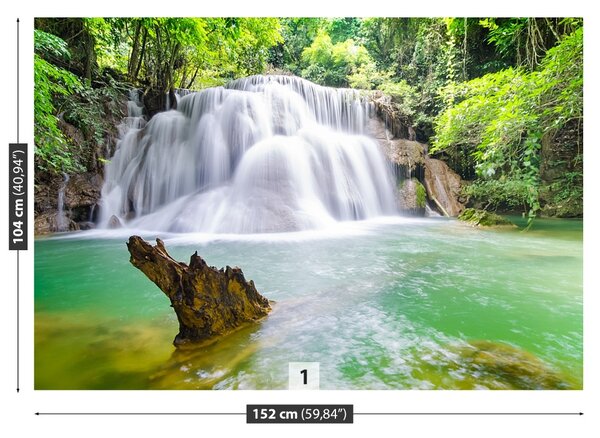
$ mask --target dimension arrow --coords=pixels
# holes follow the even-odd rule
[[[17,86],[16,91],[16,99],[17,111],[16,113],[17,125],[16,129],[17,133],[17,143],[19,143],[19,137],[20,117],[19,113],[20,105],[20,96],[19,92],[20,86],[20,71],[19,62],[20,40],[20,20],[18,17],[16,21],[17,25],[16,46],[17,50],[16,57],[16,67],[17,77],[16,82]]]
[[[385,412],[377,413],[373,412],[365,413],[355,412],[354,415],[375,416],[379,415],[382,416],[582,416],[584,412]],[[236,412],[36,412],[35,415],[40,416],[153,416],[184,416],[188,415],[205,416],[227,416],[246,415],[246,413]]]
[[[17,367],[16,374],[16,390],[18,394],[20,390],[20,277],[19,250],[17,250],[17,275],[16,306],[16,334],[17,338],[16,353],[16,363]],[[19,143],[20,113],[20,61],[19,57],[20,47],[20,20],[18,17],[16,20],[16,83],[16,133],[17,143]]]
[[[354,415],[369,415],[374,416],[378,415],[399,416],[479,416],[541,416],[561,416],[568,415],[579,416],[583,415],[583,412],[399,412],[365,413],[355,412]]]
[[[220,416],[247,415],[244,413],[210,412],[212,413],[204,412],[36,412],[35,415],[42,416],[116,416],[154,416],[152,415],[161,416],[183,416],[187,415],[194,416],[192,415],[201,416]]]

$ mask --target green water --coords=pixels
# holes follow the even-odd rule
[[[521,388],[507,377],[507,368],[529,361],[568,388],[582,388],[582,221],[538,220],[531,231],[474,229],[451,220],[399,220],[350,224],[333,233],[214,238],[206,236],[162,236],[173,258],[187,260],[196,249],[212,266],[239,265],[248,279],[253,279],[260,293],[277,302],[271,315],[260,323],[239,331],[211,346],[179,352],[170,344],[177,331],[177,321],[165,295],[129,262],[125,234],[86,233],[35,240],[35,387],[43,389],[287,389],[289,362],[320,362],[320,385],[322,389],[424,389]],[[509,355],[498,367],[484,368],[465,359],[465,351],[474,351],[469,345],[508,346]]]

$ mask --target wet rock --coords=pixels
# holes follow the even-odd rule
[[[117,229],[122,227],[122,224],[120,220],[117,216],[113,215],[109,218],[108,224],[108,228],[113,229]]]
[[[403,113],[400,108],[393,100],[391,96],[385,94],[380,91],[375,91],[370,94],[370,99],[373,104],[379,120],[383,122],[385,128],[391,133],[391,137],[412,140],[416,140],[416,134],[411,117]]]
[[[58,200],[58,193],[62,185],[64,184],[63,177],[55,175],[39,181],[35,180],[34,191],[34,207],[36,215],[38,214],[56,212]]]
[[[446,216],[457,216],[464,210],[465,206],[460,201],[462,185],[461,178],[443,161],[426,157],[425,162],[424,183],[428,196],[435,204],[438,209]]]
[[[401,182],[398,188],[397,197],[399,208],[405,213],[413,215],[422,216],[425,214],[425,209],[427,201],[426,196],[426,191],[423,185],[415,178],[410,178]]]
[[[532,354],[524,350],[502,343],[487,341],[471,341],[470,343],[457,349],[459,355],[458,364],[464,373],[471,376],[476,376],[478,381],[483,385],[493,389],[573,389],[572,384],[567,381],[558,373]]]
[[[539,197],[542,208],[541,214],[545,216],[570,218],[583,216],[583,200],[582,196],[583,190],[583,127],[580,119],[575,119],[565,124],[560,130],[550,130],[544,133],[541,139],[540,164],[540,178]],[[568,180],[565,175],[572,175]]]
[[[34,230],[36,235],[40,235],[62,231],[75,231],[80,229],[79,225],[65,215],[63,219],[63,224],[67,224],[64,230],[59,230],[57,212],[55,211],[47,211],[43,213],[36,214],[34,221]]]
[[[394,112],[393,107],[388,105],[385,97],[376,97],[374,101],[378,117],[372,117],[368,123],[368,133],[377,140],[387,157],[396,166],[396,174],[401,180],[415,178],[423,182],[430,205],[446,216],[457,216],[465,208],[461,198],[462,182],[460,176],[453,171],[446,163],[440,160],[429,158],[428,153],[428,145],[415,140],[414,132],[408,119]],[[411,197],[410,192],[399,193],[400,203]],[[406,190],[411,190],[410,185]]]
[[[174,89],[171,89],[168,94],[161,90],[154,88],[148,88],[143,96],[143,103],[148,117],[150,118],[160,112],[170,109],[177,109],[177,100]],[[167,108],[167,104],[169,104],[169,108]]]
[[[168,254],[161,239],[157,239],[157,245],[153,246],[137,236],[131,236],[127,244],[128,249],[131,255],[130,262],[139,269],[168,296],[179,321],[179,331],[173,343],[178,346],[212,340],[258,320],[267,315],[271,309],[269,301],[256,290],[253,281],[246,281],[240,267],[219,269],[209,266],[196,252],[191,257],[189,265],[175,260]]]
[[[88,221],[77,222],[80,230],[88,230],[96,228],[96,224],[92,222]]]
[[[540,213],[540,216],[545,217],[572,218],[579,218],[583,216],[583,204],[582,199],[569,198],[561,201],[544,205]],[[539,192],[544,193],[543,189]]]
[[[100,200],[103,181],[102,177],[95,173],[90,172],[82,174],[77,174],[70,177],[65,189],[65,208],[71,212],[71,217],[76,221],[89,221],[92,210]]]
[[[378,118],[374,117],[368,121],[368,130],[371,136],[375,138],[390,161],[396,165],[408,168],[409,170],[425,163],[427,149],[427,145],[416,141],[405,138],[399,138],[390,131],[386,126],[385,122]]]
[[[425,164],[427,145],[414,141],[403,139],[395,139],[389,141],[388,145],[389,149],[388,155],[393,163],[412,169],[419,165]]]
[[[93,219],[91,213],[100,199],[103,181],[101,176],[92,172],[72,175],[64,188],[64,207],[65,221],[70,221],[67,227],[69,231],[81,229],[76,223],[87,222]],[[40,181],[36,181],[34,196],[35,219],[34,224],[35,234],[44,234],[59,231],[57,226],[56,219],[58,200],[58,194],[64,184],[64,176],[52,176]]]
[[[469,223],[470,225],[477,226],[491,227],[502,226],[515,227],[517,226],[507,219],[497,214],[483,210],[471,208],[466,208],[458,217],[459,220]]]

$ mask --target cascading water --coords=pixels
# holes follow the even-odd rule
[[[67,185],[69,181],[69,175],[64,173],[63,178],[63,183],[60,187],[58,192],[57,201],[57,208],[56,223],[57,231],[69,231],[69,220],[66,216],[64,210],[64,193]]]
[[[191,91],[187,89],[174,89],[172,95],[173,93],[173,95],[175,99],[175,104],[177,105],[182,97],[191,93]],[[167,92],[165,95],[165,111],[169,111],[172,107],[171,98],[171,93]]]
[[[212,88],[181,97],[177,109],[158,114],[143,128],[132,127],[125,133],[107,169],[102,195],[101,224],[106,226],[114,214],[129,227],[179,232],[248,233],[291,231],[323,227],[344,220],[355,220],[396,213],[393,178],[389,166],[374,140],[364,134],[371,105],[355,90],[326,88],[293,76],[253,76],[233,81],[225,87]]]
[[[127,103],[127,111],[128,115],[125,121],[124,125],[125,131],[121,132],[121,136],[124,136],[127,130],[132,129],[140,129],[145,126],[146,122],[143,112],[144,109],[143,104],[140,98],[140,90],[136,89],[132,89],[129,94],[129,99]]]

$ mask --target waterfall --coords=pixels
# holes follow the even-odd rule
[[[130,129],[140,129],[145,126],[146,120],[143,114],[144,108],[142,101],[140,97],[141,91],[137,89],[134,89],[129,92],[129,99],[127,103],[127,116],[125,120],[124,126],[125,130],[121,132],[122,138],[126,132]]]
[[[186,95],[191,93],[191,91],[187,89],[176,88],[173,90],[173,94],[175,98],[175,104],[178,104],[181,98],[182,97]],[[171,93],[167,92],[166,94],[165,92],[165,111],[169,111],[172,107],[171,97]]]
[[[127,129],[107,167],[99,222],[106,227],[113,214],[129,227],[178,232],[245,233],[292,231],[323,227],[342,221],[363,219],[396,213],[392,172],[376,142],[366,134],[366,124],[372,112],[371,104],[358,91],[323,87],[293,76],[266,76],[258,75],[233,81],[227,85],[180,96],[177,110],[156,114],[145,127]]]
[[[59,189],[58,193],[57,202],[57,208],[56,223],[57,231],[69,231],[69,220],[66,216],[64,212],[64,193],[67,185],[69,181],[69,175],[65,173],[63,176],[63,182]]]

